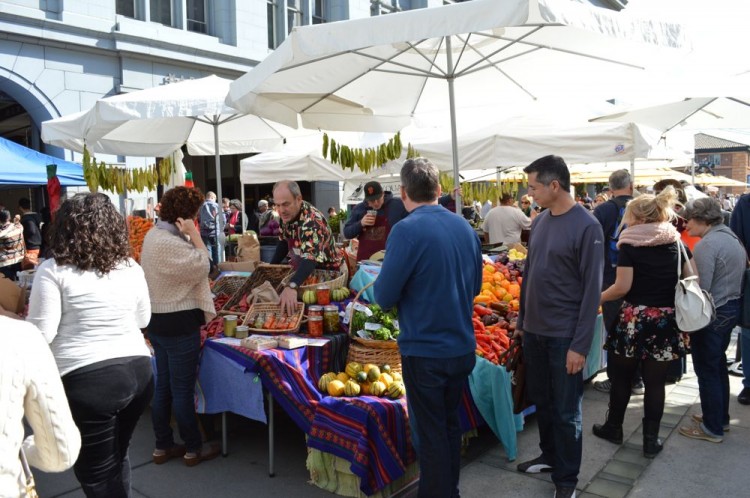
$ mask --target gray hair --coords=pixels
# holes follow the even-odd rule
[[[628,170],[626,169],[622,169],[614,172],[609,176],[609,186],[611,190],[622,190],[628,188],[632,186],[632,179]]]
[[[416,158],[407,159],[402,166],[400,173],[401,184],[409,198],[413,201],[418,203],[431,202],[437,199],[440,184],[438,170],[428,159],[421,157]]]
[[[301,190],[298,183],[296,181],[288,180],[281,180],[276,182],[271,192],[275,192],[278,188],[283,187],[287,187],[287,188],[294,198],[301,197]]]
[[[711,226],[722,224],[724,219],[719,201],[712,198],[699,198],[687,203],[685,217],[687,220],[694,219],[705,223]]]
[[[208,191],[205,196],[205,198],[209,200],[216,201],[217,199],[217,198],[216,194],[212,191]]]
[[[242,204],[240,200],[238,199],[233,199],[229,201],[229,205],[232,206],[241,211],[242,209]]]

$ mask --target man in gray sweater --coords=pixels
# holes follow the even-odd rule
[[[598,221],[570,195],[570,175],[564,160],[557,156],[546,156],[535,161],[524,169],[528,176],[529,193],[539,205],[547,209],[536,218],[532,225],[527,260],[521,293],[521,305],[516,334],[523,336],[524,353],[527,364],[526,388],[530,400],[536,406],[542,456],[518,465],[518,470],[525,473],[552,472],[556,498],[575,497],[582,454],[581,411],[583,391],[583,368],[591,346],[600,299],[604,261],[603,232]]]

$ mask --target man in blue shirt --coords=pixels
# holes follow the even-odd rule
[[[441,191],[437,169],[425,158],[417,158],[405,161],[401,171],[401,197],[409,215],[392,227],[386,246],[386,254],[379,276],[374,285],[375,300],[384,310],[398,305],[400,332],[398,340],[402,359],[403,376],[408,395],[408,410],[420,467],[419,497],[457,497],[460,463],[460,431],[458,417],[458,408],[463,389],[476,361],[475,351],[476,345],[472,323],[473,299],[481,290],[482,266],[481,246],[478,236],[463,218],[441,207],[437,201]]]
[[[603,232],[600,223],[570,195],[570,173],[563,159],[557,156],[544,156],[523,169],[528,175],[529,194],[546,210],[538,215],[532,224],[521,292],[521,300],[516,333],[523,336],[523,346],[527,369],[526,388],[530,399],[536,406],[542,456],[518,465],[518,471],[529,473],[551,471],[557,498],[575,498],[582,454],[581,413],[583,390],[583,368],[591,346],[600,299],[604,263]]]

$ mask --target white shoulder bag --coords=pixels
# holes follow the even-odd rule
[[[678,264],[677,268],[678,280],[675,291],[675,311],[677,326],[681,331],[690,333],[703,329],[715,319],[715,306],[711,295],[700,287],[698,279],[681,241],[678,241]],[[683,254],[688,264],[692,275],[682,278],[682,258]]]

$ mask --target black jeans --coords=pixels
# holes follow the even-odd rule
[[[66,374],[62,380],[74,420],[81,434],[82,442],[81,452],[74,466],[74,472],[87,497],[117,498],[130,496],[130,467],[128,452],[131,437],[139,419],[152,397],[154,385],[150,357],[140,356],[107,361],[90,365]]]
[[[476,355],[472,350],[471,354],[448,358],[432,358],[408,356],[402,356],[403,377],[408,394],[408,405],[411,429],[416,433],[416,449],[419,461],[420,473],[418,496],[422,498],[454,498],[459,496],[458,485],[460,469],[460,456],[461,434],[459,425],[458,408],[464,387],[476,361]]]

